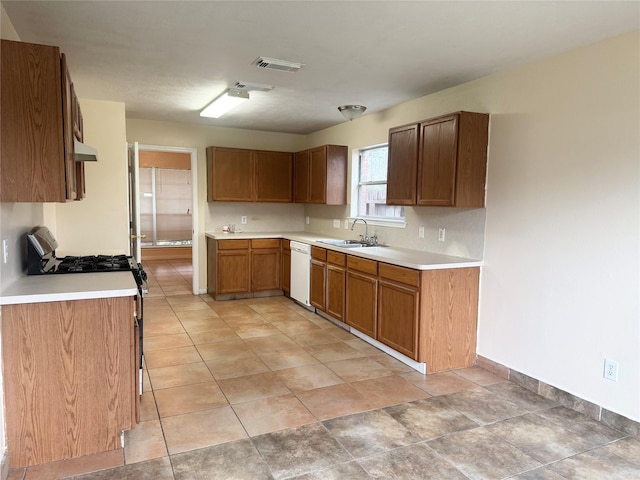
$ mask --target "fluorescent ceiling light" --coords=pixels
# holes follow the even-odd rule
[[[215,99],[200,112],[200,116],[215,118],[218,118],[245,101],[249,99],[249,92],[235,89],[229,89]]]

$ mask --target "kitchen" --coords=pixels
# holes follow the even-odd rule
[[[407,209],[407,230],[379,228],[388,244],[426,250],[449,249],[451,254],[483,259],[477,354],[637,422],[640,417],[638,397],[640,390],[638,347],[638,107],[637,31],[454,87],[305,136],[252,131],[250,136],[238,130],[127,118],[124,103],[81,98],[86,141],[97,149],[105,161],[87,167],[87,199],[71,204],[2,204],[2,238],[11,239],[9,263],[1,265],[3,288],[21,275],[19,235],[34,225],[48,224],[67,253],[118,253],[127,249],[126,165],[121,161],[126,140],[147,144],[197,148],[198,170],[205,172],[205,147],[214,145],[294,151],[323,144],[349,145],[352,150],[385,142],[390,127],[463,109],[491,113],[491,125],[486,209],[454,211],[427,207]],[[206,288],[204,234],[248,215],[247,231],[305,230],[348,239],[353,232],[333,228],[333,219],[353,218],[348,206],[276,205],[220,205],[205,202],[206,179],[199,175],[197,189],[202,208],[198,223],[199,291]],[[602,361],[609,355],[621,363],[617,383],[602,379]],[[439,242],[435,234],[439,226],[446,226],[448,242]],[[89,245],[78,232],[77,223],[93,236]],[[426,226],[425,243],[418,240],[418,226]],[[3,23],[2,36],[9,35],[11,27]],[[601,335],[605,324],[610,334]],[[95,219],[95,210],[105,215]],[[111,208],[100,207],[107,200]]]

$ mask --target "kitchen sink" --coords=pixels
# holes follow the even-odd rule
[[[325,239],[317,240],[318,242],[334,246],[345,248],[364,248],[378,246],[382,245],[372,245],[361,242],[357,240],[341,240]]]

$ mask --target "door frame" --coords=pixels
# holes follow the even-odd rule
[[[192,200],[192,266],[193,270],[192,287],[192,293],[196,296],[207,291],[200,292],[199,279],[199,243],[199,211],[197,175],[197,148],[168,146],[152,145],[138,143],[138,151],[154,151],[180,153],[189,153],[191,161]]]

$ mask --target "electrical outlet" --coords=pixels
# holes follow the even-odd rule
[[[333,219],[333,227],[336,228],[340,228],[340,220],[338,219]]]
[[[421,238],[421,239],[425,237],[425,228],[423,227],[419,227],[418,234],[419,238]]]
[[[348,229],[349,227],[349,221],[348,219],[344,219],[344,229]]]
[[[247,216],[241,216],[241,224],[247,224]]]
[[[305,221],[305,222],[308,226],[310,223],[310,217],[308,216],[306,216]]]
[[[9,253],[8,241],[7,239],[3,239],[2,242],[3,262],[4,264],[8,263]]]
[[[618,362],[610,359],[605,359],[604,366],[604,371],[603,376],[607,379],[612,381],[617,382],[618,374]]]
[[[445,240],[446,229],[444,228],[439,228],[438,231],[438,240],[442,242],[446,241]]]

